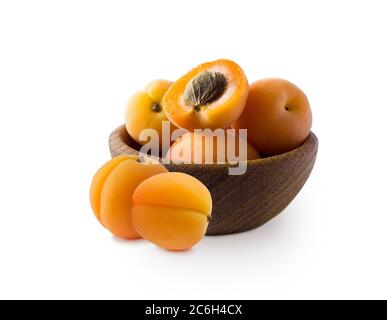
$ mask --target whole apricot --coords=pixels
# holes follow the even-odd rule
[[[170,148],[167,154],[166,158],[175,163],[183,163],[187,164],[191,163],[198,164],[212,164],[233,163],[243,161],[256,159],[260,157],[258,151],[246,140],[235,134],[234,130],[223,130],[219,129],[208,134],[206,131],[202,133],[188,132],[175,141]],[[241,148],[241,144],[243,144],[244,149]]]
[[[163,173],[149,178],[142,182],[137,188],[133,194],[133,200],[132,219],[135,230],[145,239],[163,248],[174,251],[179,251],[188,249],[200,241],[205,235],[212,209],[212,200],[209,190],[200,181],[193,177],[183,173],[174,172],[172,173]]]
[[[245,75],[241,67],[234,62],[229,60],[222,59],[202,64],[192,70],[172,84],[164,96],[163,100],[164,110],[167,116],[177,127],[193,131],[193,129],[203,129],[208,128],[214,130],[218,128],[225,129],[240,116],[244,107],[248,93],[248,83]]]
[[[239,129],[246,127],[248,139],[262,154],[269,155],[273,155],[283,153],[291,150],[299,146],[306,138],[310,131],[312,123],[312,115],[309,103],[307,98],[303,91],[291,82],[281,79],[271,78],[257,81],[250,85],[249,93],[244,111],[237,121],[232,124],[232,128]]]
[[[152,80],[145,88],[145,89],[134,94],[130,99],[126,107],[125,120],[126,128],[130,136],[140,144],[144,144],[148,141],[143,141],[140,137],[141,132],[145,129],[153,129],[158,132],[160,145],[162,144],[162,121],[169,121],[164,112],[163,108],[162,99],[165,93],[173,82],[166,80]],[[171,133],[176,128],[172,123],[171,125]]]
[[[138,238],[140,237],[133,227],[131,214],[132,206],[132,195],[137,186],[146,179],[154,175],[167,172],[167,170],[164,166],[150,158],[145,162],[139,162],[138,156],[132,155],[122,155],[114,158],[109,161],[98,170],[92,181],[90,191],[90,201],[93,212],[102,225],[110,231],[113,235],[124,238]]]

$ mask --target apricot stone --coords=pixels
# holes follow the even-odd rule
[[[91,206],[95,215],[102,225],[110,231],[114,235],[119,237],[131,239],[140,237],[133,227],[131,214],[132,206],[132,195],[137,186],[146,179],[154,175],[167,172],[167,169],[159,163],[155,163],[154,160],[148,159],[148,161],[143,163],[138,161],[138,156],[132,155],[122,155],[114,158],[109,161],[98,170],[92,181],[90,192],[90,200]]]
[[[203,183],[191,176],[183,173],[174,172],[172,173],[162,173],[149,178],[141,183],[137,188],[133,194],[132,222],[135,229],[143,238],[155,244],[168,250],[179,251],[188,249],[200,241],[205,235],[212,209],[212,201],[210,193]]]

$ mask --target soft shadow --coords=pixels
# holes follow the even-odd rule
[[[260,250],[271,250],[269,248],[281,246],[292,247],[292,243],[298,243],[304,232],[307,222],[303,221],[304,217],[308,214],[304,210],[308,210],[308,206],[302,205],[302,201],[294,201],[281,213],[276,217],[259,228],[244,232],[235,234],[216,236],[206,236],[206,241],[205,245],[207,250],[217,255],[227,254],[236,255],[245,254],[245,252],[253,254]]]
[[[298,244],[305,238],[308,226],[307,216],[311,206],[308,206],[307,199],[306,198],[296,199],[281,213],[276,217],[264,225],[256,229],[236,234],[222,235],[217,236],[209,235],[197,245],[190,249],[185,251],[170,251],[157,246],[142,239],[122,239],[112,235],[112,240],[119,245],[128,246],[147,246],[147,250],[153,251],[153,254],[181,258],[193,256],[210,256],[215,259],[226,260],[231,258],[240,258],[260,255],[268,251],[281,252],[283,249],[288,251],[295,249]]]
[[[145,243],[143,239],[139,238],[140,239],[126,239],[122,238],[112,235],[111,237],[113,241],[114,242],[120,245],[140,245]]]
[[[184,257],[191,256],[195,254],[196,248],[194,247],[187,250],[181,251],[174,251],[168,250],[152,244],[153,250],[157,251],[158,254],[169,255],[179,256]]]
[[[146,245],[147,246],[147,250],[152,250],[156,251],[157,254],[169,255],[182,256],[189,256],[194,254],[196,248],[192,248],[184,251],[175,251],[167,250],[156,245],[145,240],[140,238],[138,239],[128,239],[120,238],[116,236],[112,235],[111,237],[113,241],[114,242],[120,245],[125,246],[142,246]]]

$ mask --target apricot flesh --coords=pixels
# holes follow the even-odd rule
[[[173,172],[159,174],[149,178],[142,182],[137,188],[133,194],[132,222],[135,229],[143,238],[165,249],[175,251],[187,250],[200,241],[205,235],[212,209],[212,200],[209,190],[200,181],[193,177],[183,173]]]
[[[188,164],[192,163],[197,164],[211,164],[234,163],[240,161],[252,160],[260,157],[258,151],[247,141],[242,139],[231,130],[218,130],[210,134],[202,133],[202,134],[190,132],[186,133],[173,143],[168,152],[166,158],[175,163],[183,163]],[[240,147],[240,143],[245,143],[246,153],[242,155],[242,150]],[[221,135],[218,137],[216,133],[218,131]]]
[[[132,195],[137,186],[146,179],[156,174],[167,172],[167,169],[159,163],[154,163],[153,159],[150,163],[139,163],[138,156],[132,155],[122,155],[114,158],[109,161],[98,170],[93,179],[90,190],[90,200],[91,206],[95,215],[102,225],[111,232],[115,236],[129,239],[140,238],[140,236],[133,227],[132,222]]]
[[[247,135],[250,142],[264,155],[273,155],[283,153],[291,150],[299,146],[307,137],[310,131],[312,123],[312,115],[309,103],[307,97],[297,86],[290,82],[282,79],[271,78],[257,81],[251,84],[245,108],[241,116],[232,124],[232,128],[239,129],[244,128],[248,130]]]
[[[162,142],[162,121],[169,121],[164,112],[162,103],[162,99],[165,93],[173,82],[166,80],[154,80],[146,85],[145,89],[134,94],[127,103],[125,117],[125,122],[126,128],[130,136],[136,141],[141,144],[144,144],[148,141],[140,139],[141,132],[145,129],[152,129],[156,130],[159,136],[160,146]],[[171,132],[176,128],[172,123],[171,125]]]
[[[225,129],[240,116],[244,107],[248,93],[248,84],[247,79],[241,67],[232,61],[223,59],[205,63],[198,66],[172,84],[162,99],[165,113],[171,122],[178,127],[192,131],[195,129],[208,128],[214,130],[218,128]]]

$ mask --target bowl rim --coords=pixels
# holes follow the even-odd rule
[[[251,160],[247,160],[247,166],[254,166],[264,164],[269,162],[278,161],[290,157],[298,152],[302,152],[308,148],[308,146],[315,146],[315,151],[317,154],[318,144],[318,139],[316,135],[312,130],[300,146],[286,152],[280,154]],[[112,146],[113,142],[120,146],[124,145],[125,149],[129,149],[132,154],[138,155],[139,151],[135,149],[126,143],[122,135],[123,133],[128,136],[132,139],[126,129],[125,123],[115,129],[110,135],[109,140],[109,144],[112,151]],[[221,168],[221,169],[233,167],[237,165],[237,163],[208,164],[184,164],[186,163],[179,164],[169,163],[171,164],[164,164],[168,166],[173,166],[189,168],[198,168],[203,167],[210,168]],[[159,161],[160,161],[161,157],[157,157],[151,156]]]

